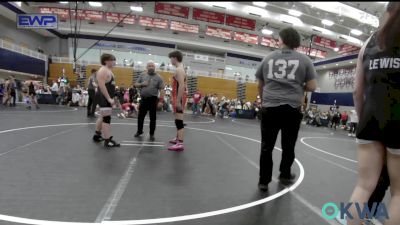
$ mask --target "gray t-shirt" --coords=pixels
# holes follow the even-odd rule
[[[262,107],[275,107],[287,104],[295,108],[301,107],[305,89],[304,88],[305,83],[316,78],[317,74],[311,60],[306,56],[293,50],[285,49],[280,50],[276,50],[265,57],[255,75],[259,80],[264,81]]]
[[[93,82],[97,84],[96,74],[92,74],[89,79],[88,84],[88,90],[95,90],[95,88],[93,84]]]
[[[164,82],[160,75],[158,74],[151,75],[147,74],[143,74],[138,78],[137,82],[140,83],[147,81],[149,81],[149,82],[148,86],[144,87],[141,88],[140,93],[141,97],[150,97],[154,96],[158,97],[159,91],[160,90],[164,88]]]

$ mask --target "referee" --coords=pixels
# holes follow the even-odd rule
[[[160,75],[155,72],[155,64],[152,60],[147,63],[147,72],[139,77],[134,87],[140,88],[141,101],[140,102],[138,120],[138,124],[137,131],[134,137],[140,137],[143,133],[143,128],[144,120],[148,111],[150,111],[150,136],[149,141],[155,141],[154,134],[156,126],[156,114],[158,102],[159,101],[158,96],[160,91],[160,99],[163,99],[164,95],[164,84],[163,80]]]

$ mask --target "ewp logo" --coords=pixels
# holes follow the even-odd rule
[[[58,27],[58,20],[57,15],[51,14],[18,14],[17,17],[17,27],[20,28],[29,29],[38,28],[53,29],[57,29]]]
[[[389,216],[386,207],[384,203],[378,203],[374,202],[371,208],[368,207],[368,203],[364,203],[362,207],[359,203],[345,203],[341,202],[339,207],[334,202],[327,202],[322,208],[322,214],[325,219],[332,220],[336,218],[343,220],[348,218],[349,219],[354,219],[354,217],[350,214],[349,209],[354,205],[359,219],[369,219],[374,218],[379,219],[389,219]]]

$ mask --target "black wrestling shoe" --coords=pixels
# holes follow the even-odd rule
[[[258,186],[259,190],[265,192],[267,192],[269,189],[268,184],[263,184],[259,183]]]
[[[112,135],[109,139],[105,139],[104,146],[109,148],[112,147],[120,147],[120,144],[116,142],[113,140],[112,141],[113,136]]]
[[[297,174],[291,173],[289,177],[280,175],[279,178],[280,182],[284,184],[289,184],[293,183],[294,179],[295,181],[296,175]]]
[[[105,139],[101,136],[101,132],[96,131],[94,136],[93,137],[93,141],[96,142],[101,142]]]
[[[149,141],[154,142],[155,140],[155,139],[154,135],[150,135],[149,137]]]
[[[143,133],[144,132],[138,132],[133,136],[136,138],[140,137]]]

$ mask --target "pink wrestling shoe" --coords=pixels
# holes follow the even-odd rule
[[[177,144],[178,140],[179,139],[175,138],[171,140],[168,142],[172,144]]]
[[[184,146],[182,142],[180,142],[176,143],[176,144],[169,147],[168,150],[171,151],[178,151],[176,152],[182,151],[184,150]]]

